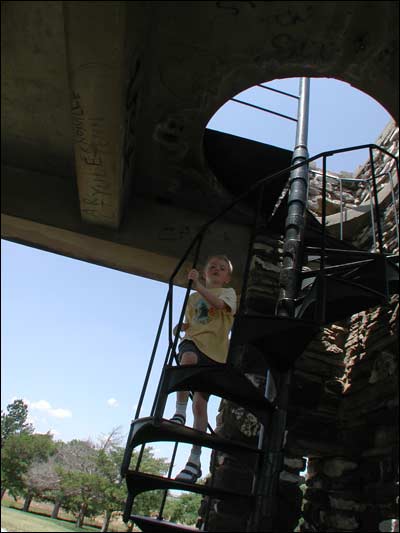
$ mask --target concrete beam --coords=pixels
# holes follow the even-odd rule
[[[82,218],[88,222],[116,228],[119,224],[122,216],[123,190],[123,159],[120,155],[123,151],[124,134],[123,127],[124,121],[126,65],[125,54],[126,12],[126,2],[96,2],[95,9],[92,2],[64,2],[65,33],[71,96],[71,103],[76,169]]]
[[[176,265],[176,258],[125,245],[120,244],[70,231],[20,218],[1,214],[2,238],[15,242],[87,262],[160,281],[166,281],[165,272],[172,272]],[[153,265],[150,273],[149,265]]]
[[[122,223],[118,230],[88,223],[80,218],[78,192],[71,180],[11,167],[2,166],[2,211],[3,215],[1,233],[3,238],[107,267],[165,282],[169,279],[178,262],[202,226],[209,220],[210,216],[167,205],[161,205],[147,199],[137,197],[131,200]],[[201,262],[211,253],[225,253],[231,257],[234,265],[234,285],[240,291],[241,277],[244,267],[250,232],[248,227],[223,220],[213,225],[207,233],[200,257]],[[176,280],[177,285],[186,285],[186,271],[184,266]]]

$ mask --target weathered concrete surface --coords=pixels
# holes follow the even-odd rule
[[[128,264],[120,254],[119,241],[128,232],[138,233],[147,244],[127,243],[135,257],[147,251],[177,260],[185,248],[176,244],[163,253],[159,242],[147,228],[147,219],[137,205],[150,205],[153,218],[163,227],[179,212],[193,231],[191,220],[195,211],[199,217],[214,215],[232,199],[232,191],[210,169],[203,150],[204,128],[217,109],[237,93],[259,82],[301,75],[331,77],[345,81],[373,97],[398,120],[398,3],[389,1],[371,2],[185,2],[118,2],[2,1],[2,165],[16,169],[10,186],[10,172],[5,172],[2,211],[7,216],[1,236],[75,257],[86,247],[85,260],[157,279],[166,279],[170,275],[148,255],[149,261]],[[42,232],[41,243],[33,239],[35,223],[71,233],[68,245],[55,231]],[[101,248],[88,245],[92,237],[106,240],[112,253],[106,262]],[[244,251],[239,238],[226,252],[239,257]],[[31,183],[29,187],[15,176],[19,169]],[[177,225],[171,233],[182,234]]]

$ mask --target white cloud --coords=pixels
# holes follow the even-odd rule
[[[111,407],[118,407],[119,405],[118,401],[114,398],[111,398],[107,400],[107,404]]]
[[[45,400],[38,400],[40,401],[30,403],[29,406],[31,409],[44,411],[47,415],[52,416],[56,418],[63,418],[72,417],[72,413],[69,409],[57,408],[53,408],[49,402]]]
[[[49,432],[49,433],[53,435],[54,438],[55,436],[55,438],[60,436],[61,434],[60,432],[54,429],[50,429]]]
[[[72,413],[71,411],[67,409],[58,408],[56,409],[49,409],[48,412],[49,415],[58,418],[63,418],[72,417]]]
[[[33,402],[28,406],[32,409],[44,410],[48,410],[52,408],[51,407],[50,403],[44,400],[40,400],[37,402]]]

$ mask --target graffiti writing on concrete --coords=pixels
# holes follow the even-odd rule
[[[111,201],[112,196],[111,183],[106,168],[106,158],[109,153],[109,143],[106,136],[105,120],[104,117],[96,117],[88,116],[85,112],[81,97],[78,92],[73,92],[72,99],[72,117],[78,163],[83,166],[85,175],[90,177],[87,188],[81,196],[82,204],[82,212],[89,216],[99,216],[98,208],[102,209],[101,216],[107,219],[112,219],[115,214],[108,212],[113,207]]]

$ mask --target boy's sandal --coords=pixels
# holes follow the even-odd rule
[[[199,478],[201,478],[202,473],[199,465],[192,462],[187,462],[184,469],[175,477],[175,480],[183,482],[186,482],[195,484]]]
[[[173,417],[169,419],[171,420],[169,421],[176,423],[176,424],[185,425],[186,419],[186,417],[185,416],[181,414],[175,413]]]

